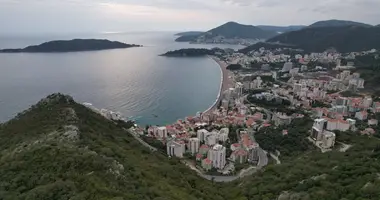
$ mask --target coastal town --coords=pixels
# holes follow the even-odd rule
[[[160,151],[170,158],[179,158],[192,169],[204,176],[210,175],[214,177],[222,176],[238,178],[249,174],[273,162],[280,165],[281,152],[277,149],[265,149],[255,137],[265,134],[269,131],[280,131],[280,137],[287,137],[290,133],[295,121],[302,121],[308,122],[306,139],[313,145],[322,152],[334,151],[347,151],[351,145],[336,140],[336,133],[350,131],[370,135],[375,134],[375,128],[378,124],[378,113],[380,113],[380,99],[369,94],[358,95],[359,91],[365,89],[365,79],[361,78],[361,74],[355,71],[355,63],[350,61],[343,64],[341,60],[354,60],[356,56],[371,55],[377,52],[376,50],[343,54],[334,52],[314,53],[302,55],[298,53],[288,54],[282,53],[285,49],[268,50],[261,48],[257,51],[253,51],[245,54],[227,51],[211,56],[220,66],[222,74],[219,96],[213,105],[204,112],[178,120],[174,123],[163,126],[131,127],[132,133],[154,151]],[[124,120],[120,114],[105,110],[98,110],[102,115],[112,120]],[[228,70],[231,65],[240,65],[241,70]],[[324,63],[311,68],[307,65],[312,62]],[[256,69],[252,70],[252,63],[263,63]]]

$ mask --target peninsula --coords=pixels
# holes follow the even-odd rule
[[[190,48],[186,49],[182,49],[171,51],[169,51],[161,55],[161,56],[174,57],[198,57],[202,56],[213,55],[214,54],[214,50],[207,49],[201,48],[200,49],[194,48]]]
[[[121,42],[105,40],[106,39],[75,39],[71,40],[59,40],[42,43],[43,44],[29,46],[25,48],[15,49],[4,49],[0,50],[0,53],[19,53],[23,52],[30,53],[35,53],[42,52],[40,53],[59,52],[67,52],[90,51],[101,50],[114,49],[118,49],[136,47],[141,47],[141,45],[131,44],[126,44]]]

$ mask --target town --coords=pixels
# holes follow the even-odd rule
[[[288,49],[280,49],[268,50],[261,48],[257,51],[252,51],[246,54],[238,53],[227,50],[222,53],[217,53],[214,58],[227,65],[239,65],[239,69],[233,71],[226,81],[230,81],[230,87],[222,92],[215,108],[203,112],[199,112],[195,115],[165,126],[134,127],[133,132],[152,146],[152,139],[158,148],[170,158],[174,157],[179,158],[186,164],[201,174],[228,176],[240,176],[250,170],[257,170],[267,165],[272,159],[279,165],[281,152],[276,149],[265,149],[255,137],[262,135],[269,131],[279,130],[283,137],[287,137],[294,121],[303,120],[308,122],[306,139],[323,153],[334,150],[338,142],[345,152],[351,145],[336,141],[336,133],[351,131],[371,135],[375,134],[374,127],[378,125],[378,118],[375,113],[380,113],[380,100],[372,95],[357,95],[359,91],[365,89],[365,82],[360,73],[355,72],[355,62],[346,60],[355,60],[356,56],[377,54],[376,50],[343,54],[334,52],[314,53],[302,55],[296,50],[290,54],[284,54]],[[101,110],[102,114],[110,119],[119,120],[120,115],[109,111]],[[313,62],[324,64],[310,68],[308,64]],[[253,67],[257,66],[256,70],[246,70]]]

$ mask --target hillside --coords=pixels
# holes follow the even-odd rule
[[[176,159],[169,160],[166,156],[156,153],[152,153],[135,140],[130,134],[106,119],[83,106],[74,102],[71,97],[55,94],[41,101],[30,109],[20,114],[14,119],[0,126],[0,150],[1,154],[0,165],[0,199],[9,200],[19,199],[40,200],[64,199],[79,200],[110,199],[114,200],[183,199],[222,199],[211,183],[199,178]]]
[[[20,49],[6,49],[0,50],[0,53],[13,53],[28,52],[32,53],[37,52],[41,52],[45,53],[50,52],[65,52],[88,51],[98,50],[115,49],[135,47],[140,47],[140,45],[131,44],[127,44],[115,41],[104,40],[100,39],[74,39],[72,40],[61,40],[46,42],[39,45],[35,45]]]
[[[165,52],[167,53],[162,54],[162,56],[173,57],[197,57],[201,56],[212,55],[214,54],[214,50],[206,49],[199,48],[201,49],[194,48],[191,48],[187,49],[182,49],[171,51]]]
[[[256,26],[259,28],[266,31],[273,31],[279,33],[283,33],[293,31],[299,30],[306,27],[307,26],[302,25],[298,25],[284,26],[278,26],[262,25],[258,25],[260,26]]]
[[[326,27],[334,27],[351,26],[370,27],[373,25],[371,25],[359,22],[350,21],[342,20],[335,20],[335,19],[333,20],[319,21],[314,23],[307,27],[310,27],[308,28]]]
[[[0,199],[9,200],[18,199],[37,200],[80,200],[84,199],[93,200],[101,199],[114,200],[234,200],[265,199],[292,200],[296,199],[309,200],[319,199],[340,200],[345,199],[349,200],[360,199],[377,200],[380,195],[380,142],[377,138],[357,135],[352,133],[339,133],[336,139],[354,145],[346,152],[335,151],[323,154],[312,149],[294,146],[293,141],[307,134],[309,120],[294,121],[287,137],[281,134],[282,129],[264,130],[257,133],[262,135],[258,137],[265,146],[289,152],[287,157],[280,156],[281,165],[272,164],[252,176],[230,183],[216,183],[202,179],[174,158],[169,159],[158,152],[151,152],[140,144],[125,130],[98,114],[79,104],[75,103],[71,97],[58,94],[49,96],[5,124],[0,124],[0,181]],[[292,149],[298,149],[295,153]]]
[[[179,36],[188,36],[195,35],[199,35],[205,32],[199,31],[188,31],[186,32],[181,32],[174,35]]]
[[[329,48],[334,48],[340,52],[347,52],[367,50],[374,49],[380,49],[380,27],[370,27],[368,28],[356,26],[344,26],[340,27],[327,27],[311,28],[307,28],[297,31],[290,32],[282,34],[267,40],[267,42],[277,42],[296,46],[309,52],[321,52]]]
[[[294,45],[290,45],[275,43],[259,42],[255,44],[254,44],[238,50],[239,53],[243,53],[245,54],[251,51],[256,51],[263,47],[264,48],[268,50],[273,50],[279,48],[295,48],[295,46]]]
[[[266,31],[254,26],[250,25],[245,25],[234,22],[229,22],[227,23],[222,25],[211,30],[207,31],[208,35],[208,37],[213,36],[222,36],[226,38],[235,38],[254,39],[265,39],[270,38],[276,35],[277,35],[277,33],[273,31]]]
[[[200,42],[218,37],[222,37],[226,39],[267,39],[279,34],[275,31],[269,30],[264,30],[260,28],[250,25],[245,25],[234,22],[229,22],[222,25],[212,29],[204,33],[198,34],[182,35],[175,40],[178,42],[190,42],[199,40]]]

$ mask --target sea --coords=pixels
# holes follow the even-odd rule
[[[87,102],[91,103],[96,107],[120,112],[126,117],[135,121],[140,125],[164,125],[208,109],[215,101],[219,92],[221,81],[221,72],[219,66],[211,59],[207,57],[191,58],[178,58],[158,56],[168,51],[183,48],[210,48],[217,47],[239,49],[243,46],[235,45],[194,44],[173,42],[176,37],[173,32],[135,32],[131,33],[68,34],[0,36],[0,49],[7,48],[19,48],[53,40],[62,40],[78,38],[87,38],[106,39],[133,44],[140,44],[144,47],[84,52],[56,53],[32,53],[0,54],[0,123],[10,119],[48,95],[54,93],[62,93],[70,95],[79,103]]]

